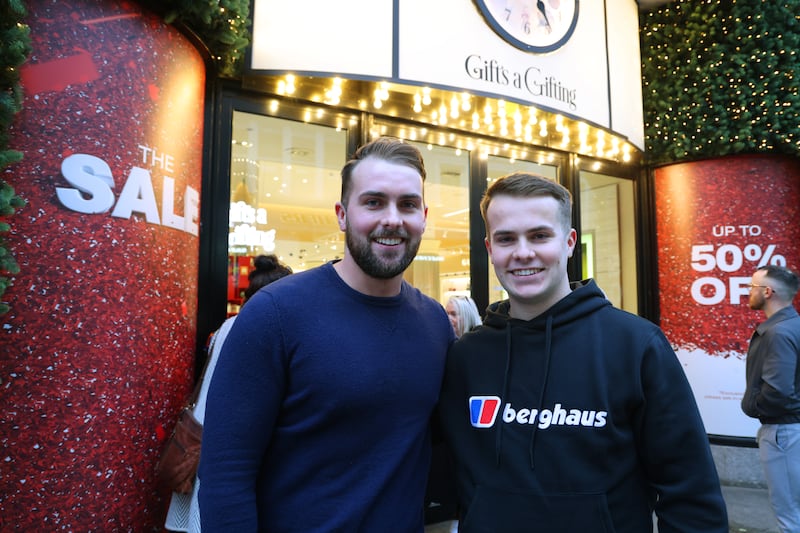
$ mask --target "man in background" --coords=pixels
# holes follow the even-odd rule
[[[800,531],[800,365],[800,317],[792,304],[800,286],[797,274],[785,267],[769,265],[759,269],[752,275],[749,298],[749,308],[765,312],[766,320],[757,327],[751,338],[746,361],[746,388],[741,405],[743,413],[762,422],[757,434],[760,459],[764,468],[770,501],[782,533],[796,533]]]

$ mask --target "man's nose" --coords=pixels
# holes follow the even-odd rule
[[[516,244],[513,253],[514,258],[521,259],[529,259],[535,256],[536,253],[534,249],[526,239],[519,239]]]
[[[392,227],[398,226],[402,224],[402,218],[400,214],[399,209],[394,205],[390,205],[383,211],[383,216],[381,222],[383,226]]]

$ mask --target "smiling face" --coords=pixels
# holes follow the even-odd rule
[[[344,279],[353,287],[366,293],[372,293],[367,287],[375,280],[395,280],[399,289],[402,274],[416,256],[426,224],[427,209],[423,200],[423,182],[420,173],[410,166],[394,163],[374,157],[369,157],[358,164],[353,170],[348,195],[345,201],[337,203],[336,210],[340,228],[346,235],[346,252],[340,267]]]
[[[572,255],[576,241],[576,233],[574,229],[564,227],[557,200],[549,196],[517,197],[502,194],[494,197],[486,210],[487,231],[486,246],[498,279],[509,295],[511,317],[528,320],[541,314],[568,294],[570,290],[567,272],[567,261]]]

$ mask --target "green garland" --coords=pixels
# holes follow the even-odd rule
[[[800,69],[800,0],[724,0],[710,1],[678,0],[640,16],[646,153],[647,162],[653,164],[745,153],[776,153],[800,155],[800,92],[798,88]]]
[[[12,164],[22,159],[22,153],[8,148],[9,135],[8,130],[16,113],[22,109],[22,94],[18,67],[24,63],[31,52],[29,29],[23,22],[26,12],[21,0],[8,0],[0,4],[0,172]],[[4,220],[25,204],[8,183],[0,178],[0,255],[0,274],[13,274],[19,273],[19,267],[7,248],[2,234],[10,231],[10,226]],[[0,299],[10,284],[10,278],[0,275]],[[10,309],[6,302],[0,301],[0,315],[4,314]]]
[[[164,14],[164,18],[167,23],[179,22],[198,35],[209,51],[221,77],[238,77],[241,73],[245,52],[250,42],[250,0],[144,0],[143,3]]]

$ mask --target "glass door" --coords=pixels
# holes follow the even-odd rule
[[[426,166],[425,200],[428,210],[427,226],[417,257],[405,274],[407,281],[445,306],[450,296],[469,296],[471,290],[470,275],[469,222],[469,151],[465,149],[407,141],[421,151]]]
[[[228,230],[228,265],[227,298],[229,315],[238,312],[247,283],[247,276],[257,255],[274,254],[296,273],[343,256],[344,235],[338,228],[334,205],[340,199],[341,185],[340,171],[346,160],[348,148],[347,129],[339,128],[238,111],[234,111],[231,150],[230,208]]]

